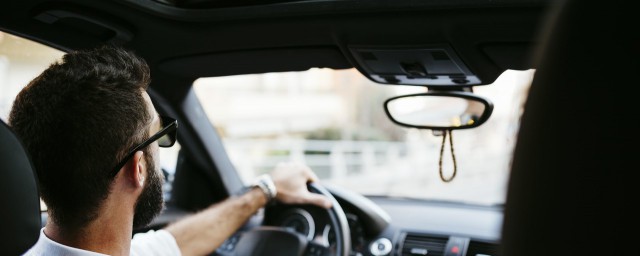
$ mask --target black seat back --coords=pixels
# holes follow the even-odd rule
[[[640,86],[637,74],[640,70],[640,36],[636,11],[628,2],[616,1],[569,0],[565,2],[551,15],[541,41],[541,48],[535,75],[524,110],[513,161],[507,197],[502,238],[503,255],[634,255],[636,241],[629,243],[631,237],[637,237],[638,211],[631,208],[639,202],[636,177],[640,171],[639,128],[640,109],[635,88]]]
[[[4,122],[0,121],[0,203],[2,206],[0,213],[0,255],[19,255],[27,251],[37,241],[41,227],[40,204],[34,171],[26,152],[19,140]]]

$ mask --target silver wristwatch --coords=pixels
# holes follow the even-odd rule
[[[268,202],[272,201],[276,197],[277,193],[276,187],[273,181],[270,176],[271,175],[265,174],[261,174],[263,175],[258,176],[256,180],[252,183],[251,187],[259,187],[264,193],[266,197]]]

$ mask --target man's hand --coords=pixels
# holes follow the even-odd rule
[[[310,168],[304,165],[295,163],[279,163],[276,167],[270,174],[275,185],[277,192],[276,199],[283,203],[296,204],[313,204],[325,208],[329,208],[333,205],[327,198],[321,195],[309,192],[307,188],[307,183],[319,181],[317,177]]]

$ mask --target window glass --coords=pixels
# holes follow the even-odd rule
[[[374,83],[355,70],[312,69],[307,71],[201,78],[194,82],[195,91],[208,116],[220,135],[231,160],[241,177],[247,181],[259,174],[271,171],[279,161],[293,161],[308,164],[324,182],[341,186],[366,195],[374,195],[455,201],[480,204],[503,204],[505,197],[509,166],[518,126],[521,106],[534,71],[506,71],[494,84],[474,87],[474,92],[489,99],[495,106],[492,117],[479,128],[454,131],[453,136],[458,173],[453,183],[445,183],[440,180],[438,165],[442,137],[434,135],[431,131],[403,128],[392,123],[383,111],[383,102],[393,96],[413,93],[426,92],[426,88],[417,86],[393,86]],[[444,174],[450,176],[453,166],[447,144],[443,166]]]
[[[163,185],[164,197],[165,201],[169,201],[171,197],[172,183],[174,179],[176,167],[177,166],[178,154],[181,148],[180,144],[176,140],[176,142],[173,146],[169,148],[159,147],[159,157],[161,170],[162,170],[165,177],[165,182]]]
[[[6,122],[9,113],[14,99],[21,89],[48,67],[52,63],[58,60],[63,56],[64,52],[29,40],[0,31],[0,118]]]

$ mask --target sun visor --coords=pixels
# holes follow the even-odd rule
[[[338,49],[333,47],[304,47],[302,48],[260,49],[243,51],[202,54],[175,58],[163,61],[159,64],[159,68],[163,71],[171,74],[189,77],[202,77],[221,76],[245,74],[274,72],[303,71],[312,68],[321,68],[344,69],[353,67],[344,57]]]

